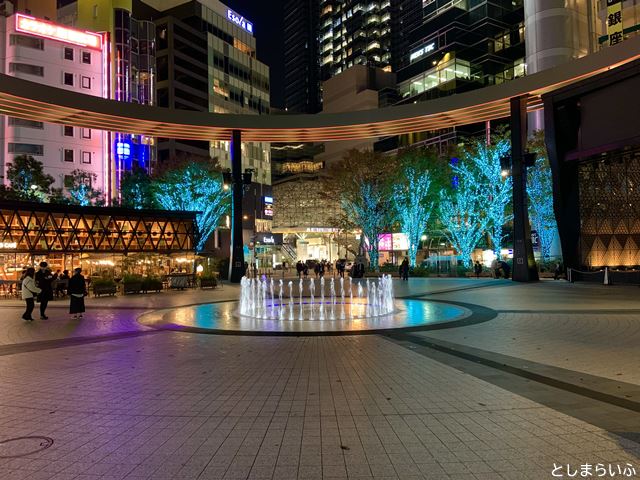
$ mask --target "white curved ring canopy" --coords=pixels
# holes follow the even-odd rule
[[[241,132],[243,141],[286,142],[309,142],[369,138],[446,128],[508,117],[511,98],[526,96],[529,111],[542,108],[541,95],[640,58],[640,37],[636,37],[552,69],[501,84],[430,101],[371,110],[315,115],[266,115],[218,114],[153,107],[104,99],[52,87],[5,75],[0,75],[0,113],[25,119],[113,131],[160,137],[211,141],[216,140],[230,140],[234,129]]]

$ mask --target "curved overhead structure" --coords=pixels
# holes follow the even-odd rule
[[[511,98],[526,97],[529,112],[542,108],[541,95],[630,62],[640,57],[640,37],[635,37],[612,47],[551,69],[502,84],[430,101],[379,109],[329,114],[305,115],[261,115],[217,114],[177,110],[126,103],[94,97],[43,85],[0,74],[0,113],[26,119],[91,128],[160,137],[199,140],[231,140],[233,131],[241,132],[242,141],[291,142],[309,142],[369,138],[445,128],[496,119],[509,116]]]

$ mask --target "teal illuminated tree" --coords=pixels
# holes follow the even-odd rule
[[[155,197],[153,191],[153,182],[151,178],[145,170],[139,167],[136,167],[130,171],[125,172],[122,177],[120,189],[121,197],[120,204],[123,206],[138,209],[151,209],[156,207]]]
[[[154,192],[157,202],[164,208],[169,210],[190,211],[197,212],[196,221],[198,232],[197,251],[202,251],[209,237],[219,225],[221,217],[228,211],[230,204],[230,193],[223,188],[222,174],[213,165],[201,162],[184,165],[176,169],[166,171],[156,182]]]
[[[49,200],[50,189],[55,180],[52,176],[44,173],[43,163],[28,155],[18,155],[11,162],[7,164],[7,178],[10,184],[10,191],[6,189],[7,194],[11,194],[16,199],[21,200],[45,202]]]
[[[434,202],[432,198],[432,186],[434,182],[435,161],[437,161],[437,157],[434,152],[420,149],[403,152],[400,156],[401,165],[399,177],[393,187],[393,202],[396,218],[400,225],[401,231],[407,235],[409,245],[408,254],[410,266],[415,266],[418,247],[422,236],[426,229],[433,210]]]
[[[352,219],[355,224],[359,225],[364,236],[368,241],[367,251],[368,251],[371,267],[377,270],[379,269],[379,234],[383,233],[384,228],[387,223],[389,212],[385,196],[381,190],[371,183],[365,182],[361,182],[359,188],[359,196],[344,196],[342,199],[342,207],[348,217]]]
[[[339,198],[343,211],[342,218],[335,219],[337,225],[351,224],[362,232],[361,241],[369,255],[370,265],[374,270],[379,270],[379,236],[390,223],[392,210],[392,205],[389,199],[391,192],[390,184],[392,177],[389,173],[395,171],[395,158],[390,156],[384,156],[371,151],[349,150],[343,159],[330,165],[327,176],[324,180],[325,184],[321,194],[328,197]]]
[[[67,200],[70,204],[85,206],[99,206],[104,205],[104,197],[101,190],[93,188],[97,180],[97,175],[91,172],[79,169],[72,171],[67,185],[65,186],[69,196]]]
[[[487,144],[485,138],[478,138],[474,140],[466,147],[464,157],[468,168],[464,171],[472,177],[468,180],[477,184],[480,208],[485,211],[487,218],[487,229],[496,257],[500,258],[503,239],[503,228],[513,217],[510,207],[512,196],[512,177],[503,174],[500,159],[510,154],[510,142],[505,132],[500,132],[491,138],[491,143]],[[458,172],[461,176],[464,172]]]
[[[544,132],[538,129],[534,134],[529,143],[529,150],[536,154],[535,166],[529,168],[527,174],[527,186],[529,198],[529,212],[532,229],[536,231],[539,239],[541,256],[543,260],[549,260],[552,246],[557,228],[553,205],[553,195],[552,176],[544,142]]]
[[[485,192],[482,184],[476,181],[476,174],[465,162],[453,162],[452,168],[455,173],[452,187],[449,192],[445,189],[441,190],[441,199],[439,207],[439,215],[443,228],[443,233],[458,253],[466,267],[470,267],[472,263],[471,254],[487,229],[490,219],[485,210],[486,205]]]

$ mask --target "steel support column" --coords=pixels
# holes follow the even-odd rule
[[[231,148],[232,199],[231,230],[231,238],[229,270],[229,281],[232,283],[240,283],[241,278],[245,275],[245,265],[243,245],[243,217],[242,206],[243,192],[244,188],[242,175],[241,130],[234,130],[232,133]]]
[[[513,281],[523,282],[538,281],[538,274],[534,257],[528,213],[528,203],[526,183],[527,179],[527,168],[524,157],[527,139],[527,96],[521,96],[510,99],[511,143],[512,161],[513,199],[514,218],[513,223],[513,238],[514,242],[513,257]]]

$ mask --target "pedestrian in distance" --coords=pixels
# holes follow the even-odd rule
[[[298,278],[301,278],[304,268],[303,264],[301,260],[298,260],[296,264],[296,270]]]
[[[561,277],[562,273],[562,266],[560,262],[556,262],[554,270],[554,280],[558,280]]]
[[[41,289],[36,286],[34,275],[35,277],[35,269],[32,267],[28,267],[22,282],[21,292],[22,298],[26,303],[26,309],[22,317],[25,321],[33,321],[32,315],[35,305],[35,296],[41,292]]]
[[[511,268],[508,263],[504,261],[500,261],[499,263],[500,269],[501,270],[503,274],[505,279],[506,279],[510,278]]]
[[[82,317],[85,310],[85,305],[84,298],[87,294],[87,291],[85,279],[81,272],[81,268],[74,269],[74,274],[69,281],[69,285],[68,290],[70,298],[70,308],[69,312],[73,317],[73,319],[83,318]]]
[[[36,285],[41,291],[38,296],[38,299],[40,303],[40,318],[43,320],[49,319],[46,315],[46,309],[50,300],[53,300],[53,283],[54,277],[46,262],[43,261],[39,264],[40,268],[38,272],[35,273],[35,279]]]
[[[479,261],[476,261],[474,265],[474,272],[476,276],[476,278],[479,278],[482,271],[483,270],[482,266]]]
[[[493,278],[500,278],[500,271],[499,264],[497,259],[494,259],[491,264],[491,272],[493,276]]]
[[[407,257],[405,257],[402,262],[399,270],[400,276],[402,281],[408,281],[409,271],[409,262]]]

